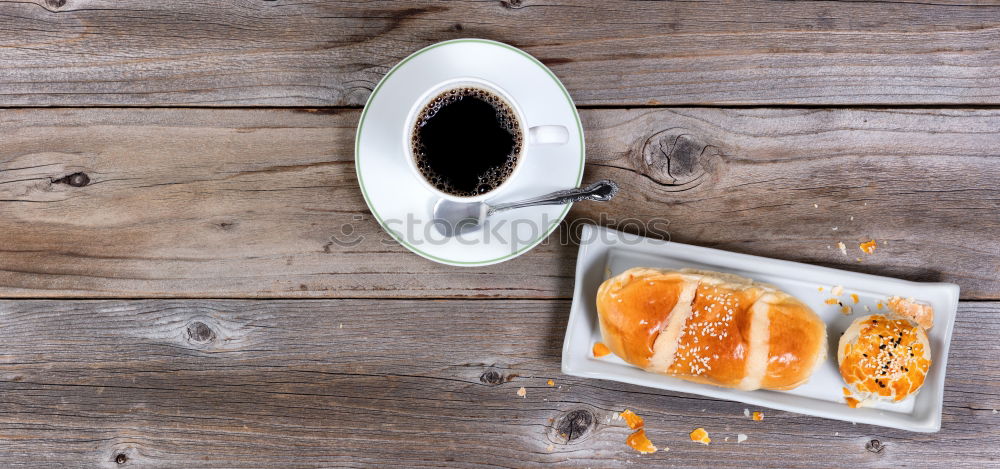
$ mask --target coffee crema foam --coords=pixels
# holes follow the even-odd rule
[[[444,91],[425,105],[418,115],[412,132],[411,143],[416,166],[424,178],[433,186],[442,192],[461,197],[472,197],[493,191],[509,178],[517,164],[523,144],[521,128],[511,107],[504,99],[489,91],[477,87],[465,86]]]

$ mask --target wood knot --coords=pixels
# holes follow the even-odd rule
[[[128,460],[127,456],[123,453],[118,453],[115,457],[115,462],[120,465],[125,464]]]
[[[62,7],[66,4],[66,0],[46,0],[46,4],[51,8],[58,8]]]
[[[215,339],[216,335],[214,331],[206,324],[200,321],[195,321],[188,325],[186,330],[188,338],[192,342],[201,344],[210,342]]]
[[[642,173],[661,185],[670,186],[689,186],[697,183],[698,179],[705,175],[705,153],[714,148],[695,135],[683,128],[672,128],[655,133],[644,142],[641,154],[642,159],[637,166]]]
[[[87,186],[90,182],[89,176],[85,173],[81,172],[77,172],[52,181],[53,184],[66,184],[73,187],[82,187]]]
[[[491,370],[484,371],[480,377],[480,381],[485,384],[492,386],[500,385],[506,381],[502,373],[491,369]]]
[[[520,0],[505,0],[501,1],[501,5],[505,8],[510,9],[522,8],[522,1]]]
[[[464,28],[462,24],[458,23],[457,23],[453,25],[453,29],[456,31],[463,31]]]
[[[885,449],[885,445],[881,441],[877,439],[872,439],[866,443],[865,448],[868,451],[876,454],[881,453]]]
[[[586,409],[578,409],[566,413],[559,418],[555,423],[554,428],[558,442],[567,443],[579,440],[587,436],[595,426],[596,422],[596,418],[592,412]]]
[[[499,372],[495,370],[486,370],[480,377],[480,381],[485,384],[489,385],[494,386],[501,384],[505,382],[503,375]]]
[[[518,374],[512,373],[506,375],[494,368],[489,368],[480,375],[480,382],[492,386],[496,386],[511,381],[519,376]]]

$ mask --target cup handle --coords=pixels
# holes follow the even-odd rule
[[[528,143],[534,145],[559,145],[567,143],[569,139],[569,132],[567,128],[559,125],[544,125],[528,128]]]

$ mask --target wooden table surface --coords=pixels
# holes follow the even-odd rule
[[[529,466],[1000,467],[1000,173],[1000,3],[983,0],[920,2],[591,2],[560,0],[455,1],[171,0],[0,0],[0,467],[305,468],[345,466]],[[612,204],[574,206],[567,221],[604,218],[607,225],[697,245],[907,279],[959,283],[962,298],[949,357],[941,432],[922,434],[767,410],[761,423],[744,419],[742,404],[560,374],[560,351],[572,293],[576,245],[560,236],[509,263],[479,268],[446,267],[411,254],[383,233],[365,205],[355,178],[352,145],[361,105],[392,64],[423,46],[460,36],[494,39],[522,48],[552,68],[578,104],[586,135],[585,183],[610,176],[624,187]],[[630,431],[614,414],[628,408],[645,417],[648,436],[667,451],[641,456],[623,444]],[[704,426],[715,440],[708,446],[691,443],[687,433]],[[648,232],[635,224],[663,218],[670,220],[665,232]],[[881,242],[875,254],[862,257],[856,243],[873,238]]]

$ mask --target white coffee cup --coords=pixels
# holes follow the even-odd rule
[[[525,159],[532,153],[531,148],[541,145],[557,145],[566,144],[569,139],[569,132],[566,127],[559,125],[546,125],[527,127],[526,120],[521,108],[511,95],[497,85],[482,79],[470,77],[463,77],[447,80],[431,87],[414,103],[409,112],[403,132],[403,147],[406,152],[406,159],[411,171],[424,187],[441,198],[461,202],[475,202],[494,197],[508,187],[517,177],[524,165]],[[524,141],[516,158],[516,162],[508,177],[491,191],[474,196],[459,196],[442,191],[427,180],[418,168],[413,149],[412,140],[416,122],[421,112],[433,99],[450,90],[467,87],[480,88],[503,99],[513,113],[519,127],[520,135],[524,136]]]

